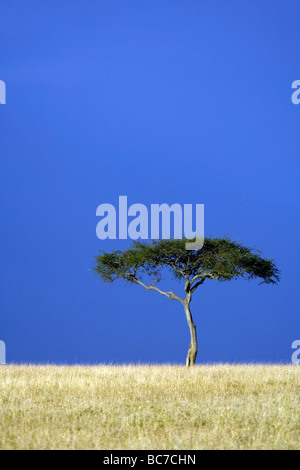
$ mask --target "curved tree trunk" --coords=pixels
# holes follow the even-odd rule
[[[186,301],[184,304],[185,311],[186,317],[190,332],[191,340],[186,360],[186,365],[187,367],[194,366],[195,364],[197,353],[197,344],[196,327],[193,321],[193,320],[190,309],[190,301]]]

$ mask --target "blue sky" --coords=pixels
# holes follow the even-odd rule
[[[262,250],[266,257],[275,258],[283,279],[279,286],[259,285],[259,281],[223,283],[208,282],[199,288],[191,304],[199,338],[198,362],[290,362],[292,341],[300,338],[299,306],[299,141],[300,107],[291,103],[291,83],[299,78],[300,1],[166,1],[23,1],[0,2],[0,79],[6,81],[7,104],[0,107],[1,275],[0,338],[6,342],[8,362],[103,363],[143,362],[184,363],[189,341],[189,333],[181,305],[139,287],[120,284],[103,284],[91,271],[97,251],[127,248],[129,241],[100,241],[96,236],[96,207],[102,203],[117,204],[119,195],[127,195],[130,203],[205,203],[205,235],[226,236]],[[180,293],[182,286],[165,279],[164,283]]]

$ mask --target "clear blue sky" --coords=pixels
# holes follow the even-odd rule
[[[205,235],[227,235],[243,243],[261,249],[266,257],[275,258],[283,276],[279,286],[259,285],[258,281],[223,283],[206,282],[197,292],[192,307],[199,337],[199,362],[254,361],[290,362],[292,341],[300,338],[299,303],[299,193],[300,107],[291,103],[291,83],[300,78],[299,46],[300,42],[300,4],[298,0],[198,1],[31,1],[0,2],[0,77],[7,85],[7,104],[0,106],[1,273],[0,338],[6,342],[9,362],[105,363],[138,362],[183,362],[190,342],[182,305],[136,286],[102,284],[90,270],[98,250],[124,249],[130,243],[125,241],[100,241],[96,236],[96,207],[102,203],[117,203],[118,195],[127,195],[130,203],[205,203]],[[180,292],[181,286],[175,285],[174,290]]]

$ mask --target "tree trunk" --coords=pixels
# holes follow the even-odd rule
[[[193,320],[190,309],[190,301],[188,299],[184,304],[184,305],[186,317],[190,332],[191,340],[186,360],[186,365],[187,367],[194,366],[195,364],[197,353],[197,344],[196,327],[193,321]]]

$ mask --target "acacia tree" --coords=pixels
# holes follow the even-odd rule
[[[191,339],[186,360],[186,366],[191,366],[195,364],[197,353],[197,342],[196,329],[190,309],[192,297],[197,288],[207,280],[216,280],[220,282],[228,281],[239,278],[253,279],[260,278],[262,283],[275,284],[279,281],[279,272],[273,260],[261,257],[259,252],[244,246],[227,238],[205,238],[203,248],[199,250],[186,250],[185,244],[187,240],[166,240],[152,241],[148,243],[135,241],[131,247],[123,252],[117,251],[110,253],[100,251],[96,259],[95,272],[103,281],[112,282],[119,279],[143,286],[147,291],[154,290],[172,300],[178,300],[183,305],[190,332]],[[160,289],[155,285],[160,281],[163,268],[168,268],[176,279],[183,280],[185,295],[182,297],[174,293],[173,289],[167,292]]]

